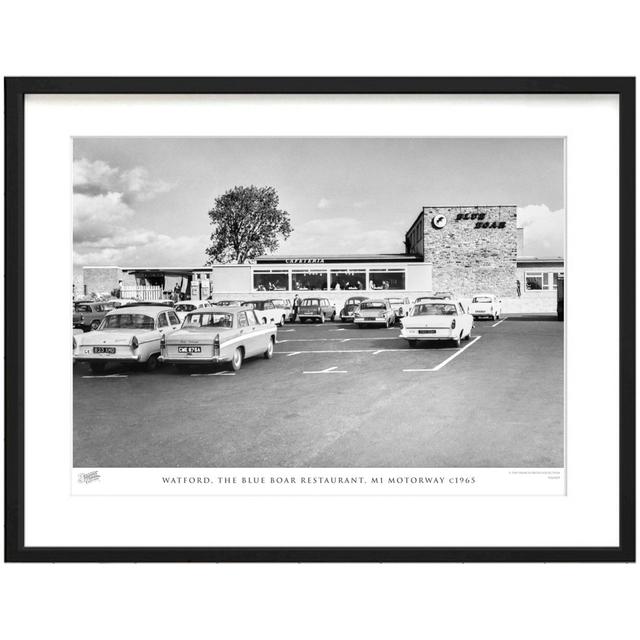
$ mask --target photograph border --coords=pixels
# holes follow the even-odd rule
[[[27,77],[5,79],[5,309],[11,301],[11,314],[5,313],[5,562],[635,562],[635,156],[635,77],[451,77],[215,77]],[[25,125],[24,117],[25,97],[29,94],[405,94],[616,94],[619,99],[619,194],[620,246],[619,369],[619,545],[614,547],[25,547],[24,436],[24,272],[25,268],[24,205],[25,188],[24,161]]]

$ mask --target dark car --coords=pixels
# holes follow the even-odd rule
[[[300,301],[298,316],[301,322],[305,322],[308,320],[315,320],[323,323],[327,320],[334,321],[336,314],[335,306],[331,304],[327,298],[317,297],[313,298],[305,298]]]
[[[106,313],[112,309],[111,305],[105,303],[83,302],[75,302],[73,312],[73,327],[82,329],[83,331],[96,330],[100,324]]]
[[[354,315],[355,311],[359,308],[360,303],[368,298],[365,296],[356,296],[348,298],[345,302],[344,305],[340,312],[340,316],[341,320],[346,322],[354,320]]]

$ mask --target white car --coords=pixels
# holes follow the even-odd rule
[[[397,321],[410,314],[412,303],[408,297],[399,297],[395,298],[391,297],[386,299],[389,303],[395,314],[395,318]]]
[[[275,324],[282,327],[286,321],[286,313],[282,308],[276,307],[272,301],[268,300],[253,300],[242,303],[242,307],[246,309],[253,309],[260,322],[264,324]]]
[[[280,322],[282,327],[286,321],[291,321],[293,318],[293,310],[292,303],[290,299],[275,298],[267,300],[274,305],[276,309],[280,309],[282,314],[284,317],[284,322]]]
[[[74,362],[87,362],[94,373],[101,373],[109,362],[144,364],[147,370],[152,370],[156,367],[161,349],[161,338],[172,333],[180,328],[180,321],[174,310],[166,306],[154,304],[137,304],[122,306],[107,313],[97,330],[73,337],[73,352]]]
[[[469,312],[475,319],[482,318],[490,318],[494,320],[499,319],[502,312],[502,301],[496,296],[492,294],[478,294],[473,297],[469,308]]]
[[[402,328],[400,336],[408,340],[409,346],[414,347],[420,341],[448,340],[453,342],[459,348],[461,340],[466,340],[470,338],[473,325],[473,317],[466,312],[462,304],[456,300],[431,300],[420,303],[416,303],[412,310],[410,315],[402,320]]]
[[[375,299],[368,299],[360,303],[358,310],[354,312],[354,324],[360,328],[365,326],[378,324],[386,326],[388,328],[394,325],[396,321],[395,313],[390,304],[388,299],[381,300]]]
[[[208,300],[192,300],[190,301],[185,301],[176,303],[173,308],[181,322],[183,322],[188,313],[194,311],[201,309],[208,308],[212,305]]]

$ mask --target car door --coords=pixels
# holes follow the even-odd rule
[[[151,333],[146,344],[149,355],[156,352],[160,352],[160,342],[162,335],[169,335],[172,331],[167,316],[167,312],[163,311],[158,314],[157,321],[157,330],[152,332]]]
[[[255,311],[247,309],[246,314],[250,335],[250,343],[251,355],[257,355],[262,353],[266,350],[270,324],[268,322],[266,325],[261,323]]]
[[[461,322],[463,329],[463,337],[469,335],[471,331],[473,322],[473,316],[466,312],[462,304],[463,303],[458,303],[457,306],[458,312],[460,315]]]
[[[254,311],[250,309],[246,309],[248,310],[239,312],[237,317],[238,325],[238,330],[240,339],[236,345],[244,347],[245,357],[250,357],[256,354],[257,347],[256,342],[258,338],[256,334],[257,319]],[[250,324],[249,316],[251,316],[251,322]]]
[[[171,310],[167,312],[166,311],[169,324],[169,328],[166,333],[171,333],[175,331],[181,327],[181,322],[175,311]]]

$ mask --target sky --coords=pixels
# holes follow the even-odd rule
[[[525,227],[525,256],[564,256],[564,144],[562,138],[124,138],[75,138],[74,143],[74,265],[138,267],[202,266],[206,260],[205,251],[211,232],[208,215],[216,197],[237,185],[274,186],[280,198],[280,208],[289,212],[294,231],[276,254],[404,253],[404,234],[424,206],[517,205],[518,224]]]

